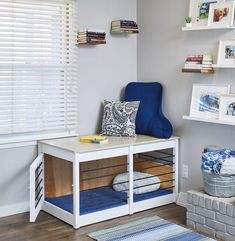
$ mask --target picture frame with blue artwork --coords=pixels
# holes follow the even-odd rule
[[[220,97],[223,95],[228,95],[230,91],[230,85],[214,85],[198,84],[194,84],[193,87],[191,103],[190,112],[190,117],[193,117],[207,119],[219,119],[220,101]]]
[[[189,15],[191,18],[192,16],[192,25],[197,26],[207,26],[208,24],[209,15],[210,5],[212,4],[225,2],[225,0],[190,0]]]
[[[220,107],[219,116],[219,120],[227,122],[231,122],[235,123],[235,95],[223,95],[221,96]]]
[[[226,66],[230,66],[235,67],[235,39],[232,39],[228,40],[220,40],[219,43],[218,53],[217,60],[217,64]]]

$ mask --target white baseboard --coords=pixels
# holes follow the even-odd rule
[[[23,203],[14,204],[5,206],[1,206],[0,209],[0,218],[9,216],[22,213],[30,211],[29,210],[29,202],[21,202]]]
[[[183,192],[180,192],[178,196],[176,204],[183,207],[186,207],[187,201],[187,193]]]

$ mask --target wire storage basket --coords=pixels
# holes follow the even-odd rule
[[[234,175],[230,176],[225,176],[206,172],[202,170],[202,174],[203,178],[205,192],[210,195],[213,196],[224,198],[232,197],[235,196],[235,177]]]

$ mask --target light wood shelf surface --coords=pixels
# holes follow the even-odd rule
[[[84,153],[98,151],[103,150],[107,150],[115,148],[134,146],[138,145],[154,143],[168,142],[172,140],[176,140],[180,138],[178,137],[172,137],[169,139],[162,139],[154,137],[143,135],[138,135],[135,137],[107,137],[108,141],[108,143],[99,144],[87,143],[83,143],[79,141],[80,137],[65,138],[48,140],[40,141],[40,144],[44,144],[53,146],[54,147],[70,151],[76,153]]]

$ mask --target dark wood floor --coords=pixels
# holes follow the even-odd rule
[[[143,212],[138,213],[131,216],[126,216],[119,218],[80,228],[79,230],[75,230],[70,226],[44,212],[41,212],[38,218],[36,223],[29,223],[29,219],[28,214],[21,214],[13,216],[0,219],[0,241],[91,241],[91,239],[87,237],[88,233],[102,229],[107,228],[113,227],[118,225],[127,223],[145,217],[157,215],[162,218],[181,225],[185,226],[186,209],[173,204],[165,206]]]

